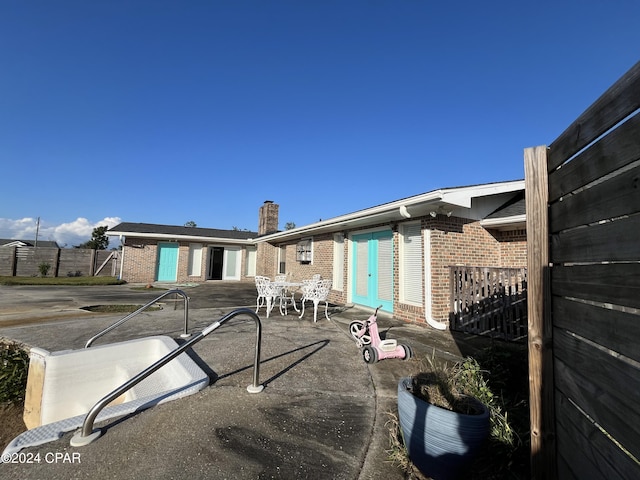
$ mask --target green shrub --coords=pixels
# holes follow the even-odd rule
[[[51,266],[49,263],[43,262],[39,264],[38,267],[41,277],[46,277],[51,267]]]
[[[413,390],[417,391],[427,384],[435,382],[439,390],[455,395],[462,394],[473,396],[486,405],[490,411],[490,436],[475,462],[470,479],[483,479],[504,478],[521,479],[528,478],[529,437],[528,383],[527,351],[511,348],[506,344],[498,344],[481,351],[476,357],[467,357],[458,363],[452,364],[436,360],[435,354],[418,362],[417,372],[413,376]],[[408,458],[400,431],[396,412],[388,412],[388,423],[390,439],[389,459],[409,474],[417,478],[423,478]],[[430,402],[445,408],[457,409],[453,404],[451,408],[446,404],[451,402],[434,394],[435,390],[429,389]]]
[[[24,401],[27,379],[29,360],[29,355],[23,348],[13,343],[0,343],[0,403],[20,403]]]

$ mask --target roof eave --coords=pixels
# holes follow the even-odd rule
[[[106,235],[133,238],[146,238],[170,240],[195,241],[199,242],[236,244],[241,245],[250,245],[256,242],[252,239],[238,239],[219,237],[197,236],[177,235],[154,233],[128,232],[109,231]]]
[[[481,226],[486,229],[499,229],[497,230],[511,229],[526,228],[526,214],[521,214],[507,217],[486,219],[481,220],[480,223]]]
[[[471,208],[472,198],[509,192],[524,189],[524,180],[511,181],[455,188],[441,189],[377,206],[293,229],[270,234],[257,238],[255,242],[283,241],[306,236],[334,231],[347,230],[375,223],[379,221],[403,221],[411,218],[425,215],[439,207],[450,210],[446,207]]]

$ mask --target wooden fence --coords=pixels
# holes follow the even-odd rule
[[[525,268],[508,268],[457,266],[451,266],[450,271],[450,330],[481,335],[513,341],[525,341],[527,334],[527,273]]]
[[[41,276],[41,265],[49,265],[47,276],[51,277],[68,276],[118,276],[120,265],[118,260],[119,252],[115,251],[84,249],[66,249],[39,247],[0,247],[0,276]]]
[[[640,61],[590,107],[549,147],[525,149],[525,175],[528,243],[529,349],[532,467],[533,478],[592,479],[640,479],[640,262]]]

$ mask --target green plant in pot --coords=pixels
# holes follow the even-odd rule
[[[490,433],[490,409],[473,395],[473,378],[461,363],[450,367],[436,363],[433,358],[428,360],[426,368],[410,377],[401,378],[398,384],[398,417],[404,443],[411,462],[423,473],[436,480],[460,479]],[[472,358],[465,362],[476,362]]]

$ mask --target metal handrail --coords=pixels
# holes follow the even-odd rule
[[[251,393],[260,393],[265,386],[259,384],[259,370],[262,328],[260,319],[254,311],[246,308],[242,308],[233,311],[204,329],[200,333],[148,367],[97,402],[90,410],[85,418],[81,429],[71,440],[71,446],[83,446],[98,438],[102,432],[98,429],[93,431],[94,422],[97,416],[108,404],[152,374],[219,327],[226,321],[239,315],[246,314],[253,318],[256,324],[256,344],[254,360],[254,367],[253,384],[247,387],[247,391]]]
[[[89,348],[95,340],[116,328],[148,308],[166,296],[173,294],[177,294],[182,296],[184,300],[184,333],[180,336],[184,338],[191,336],[188,332],[188,315],[189,297],[181,290],[175,288],[164,293],[118,321],[106,328],[89,339],[86,343],[84,348]]]

